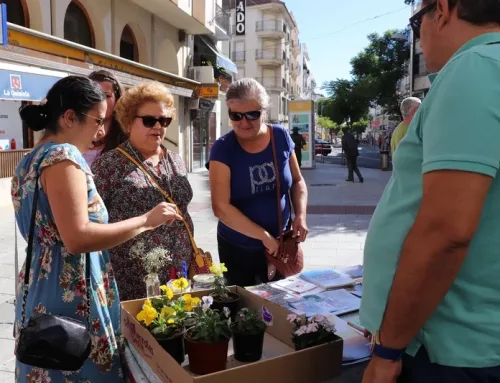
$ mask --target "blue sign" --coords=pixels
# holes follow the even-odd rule
[[[50,89],[60,78],[60,77],[20,72],[0,69],[0,99],[8,100],[31,101],[40,101],[44,99]]]
[[[7,45],[8,43],[7,19],[7,8],[6,4],[1,3],[3,4],[0,4],[0,23],[1,21],[0,30],[0,45]]]

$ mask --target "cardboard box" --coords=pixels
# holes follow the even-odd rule
[[[240,363],[229,357],[226,370],[202,376],[196,376],[190,373],[188,365],[179,365],[156,341],[149,331],[135,319],[137,314],[142,308],[144,299],[122,302],[121,318],[123,335],[162,381],[168,383],[252,383],[257,382],[320,383],[339,375],[341,370],[343,342],[341,338],[337,338],[334,342],[300,351],[295,351],[291,336],[293,325],[287,321],[287,315],[291,313],[284,308],[266,300],[242,288],[232,286],[230,290],[240,295],[241,307],[260,310],[264,305],[273,314],[274,322],[273,326],[268,327],[265,339],[263,360],[253,363]],[[199,291],[190,294],[199,297],[208,295],[211,291]]]

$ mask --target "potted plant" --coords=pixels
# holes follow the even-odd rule
[[[264,337],[267,326],[272,324],[272,316],[266,315],[265,307],[260,314],[256,309],[251,311],[246,308],[242,308],[237,314],[235,320],[231,325],[231,330],[233,337],[234,358],[239,361],[244,362],[254,362],[260,360],[262,356],[264,341]]]
[[[210,295],[213,299],[213,303],[212,308],[216,310],[222,311],[226,306],[229,310],[232,321],[235,317],[238,309],[240,299],[239,295],[230,291],[226,284],[223,274],[227,269],[223,263],[219,264],[220,265],[214,264],[209,269],[214,276],[214,291]]]
[[[223,370],[226,368],[229,338],[231,337],[229,311],[226,307],[221,311],[210,309],[214,299],[210,296],[206,296],[202,298],[202,305],[194,308],[194,316],[195,322],[194,326],[187,330],[184,337],[186,348],[189,358],[190,371],[195,374],[203,375]]]
[[[166,286],[161,286],[162,296],[150,299],[146,299],[142,310],[137,315],[137,320],[145,325],[158,342],[162,348],[166,351],[180,364],[184,363],[185,355],[185,351],[183,337],[185,330],[191,319],[193,308],[200,304],[200,298],[192,298],[189,294],[172,301],[173,291]]]
[[[294,327],[292,331],[292,340],[297,351],[327,343],[333,341],[337,338],[334,333],[335,329],[333,322],[323,315],[315,315],[311,317],[307,317],[303,315],[290,314],[287,318],[289,322],[294,324]]]

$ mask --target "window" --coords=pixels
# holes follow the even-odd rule
[[[122,32],[120,43],[120,57],[133,61],[139,62],[138,48],[135,39],[133,32],[129,25],[126,25]]]
[[[73,0],[69,5],[66,11],[64,22],[64,38],[67,40],[90,47],[94,47],[94,38],[92,29],[85,11],[75,0]]]
[[[29,27],[28,16],[26,12],[26,6],[23,0],[2,0],[0,2],[6,4],[7,8],[7,21],[11,23],[25,27]]]

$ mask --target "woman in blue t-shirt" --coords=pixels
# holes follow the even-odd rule
[[[280,126],[272,126],[265,123],[266,111],[269,106],[269,96],[263,86],[254,79],[246,78],[234,82],[227,91],[226,98],[230,118],[234,130],[217,140],[212,147],[209,164],[212,205],[215,215],[219,218],[218,231],[218,247],[220,259],[228,269],[226,276],[230,285],[247,286],[279,278],[273,266],[268,266],[265,253],[275,254],[279,248],[277,238],[279,234],[277,207],[276,178],[270,139],[274,135],[281,187],[280,207],[284,230],[291,217],[292,204],[295,215],[292,227],[303,243],[308,232],[306,221],[307,189],[294,152],[294,144],[288,132]]]

